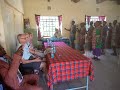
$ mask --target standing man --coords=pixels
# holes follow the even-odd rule
[[[111,47],[111,45],[112,33],[113,28],[112,23],[109,23],[108,26],[108,33],[107,38],[106,47],[110,49]]]
[[[75,48],[74,39],[75,41],[76,32],[76,28],[75,21],[73,21],[72,20],[70,29],[66,29],[65,27],[65,30],[70,31],[70,43],[72,48]]]
[[[113,25],[112,38],[112,42],[111,43],[113,51],[112,55],[116,56],[117,54],[116,50],[117,42],[118,39],[116,38],[118,37],[117,33],[119,30],[117,29],[119,29],[117,24],[117,20],[115,20],[113,21]]]
[[[107,22],[105,21],[103,21],[102,32],[102,45],[103,43],[102,50],[102,54],[106,54],[105,53],[104,49],[106,48],[106,41],[108,29]]]

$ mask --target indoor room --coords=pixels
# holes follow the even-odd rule
[[[120,0],[0,0],[0,90],[62,90],[120,90],[120,82],[119,78],[120,74],[120,10]]]

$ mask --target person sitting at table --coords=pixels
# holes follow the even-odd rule
[[[55,31],[54,35],[56,38],[60,38],[61,36],[61,35],[60,31],[56,28],[55,27]]]
[[[27,43],[28,47],[30,47],[30,51],[31,53],[41,57],[45,57],[46,54],[50,52],[47,50],[42,51],[44,50],[40,50],[34,49],[33,42],[32,44],[33,38],[33,34],[31,32],[27,32],[29,33],[26,33]]]
[[[46,60],[43,60],[39,57],[33,57],[32,53],[29,52],[29,48],[27,43],[26,34],[19,34],[18,36],[18,40],[21,44],[21,45],[16,52],[16,53],[22,57],[22,62],[20,63],[22,63],[21,65],[23,68],[28,67],[32,67],[35,71],[39,72],[37,71],[42,67],[44,67],[40,65],[42,65],[41,62]],[[35,52],[34,51],[34,53],[35,53]]]
[[[33,34],[31,32],[27,32],[29,33],[26,33],[27,46],[29,49],[30,54],[31,53],[33,57],[41,57],[44,61],[41,62],[40,69],[43,70],[44,73],[47,74],[46,64],[45,59],[46,61],[45,56],[48,52],[49,53],[51,52],[47,49],[43,51],[34,49],[32,42],[33,38]]]
[[[34,74],[31,74],[22,76],[22,75],[18,68],[19,68],[20,63],[21,61],[21,57],[15,54],[14,53],[13,60],[8,54],[7,56],[6,52],[2,46],[0,44],[0,78],[1,76],[0,81],[2,81],[3,85],[5,85],[5,90],[43,90],[41,86],[40,88],[38,85],[39,76]]]

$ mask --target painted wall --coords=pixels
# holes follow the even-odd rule
[[[110,1],[106,1],[102,3],[97,5],[96,2],[96,0],[80,0],[80,2],[76,3],[71,2],[71,0],[50,0],[50,2],[47,1],[49,0],[23,0],[24,14],[24,18],[29,18],[30,20],[31,29],[32,28],[36,28],[35,19],[35,18],[34,14],[45,15],[52,16],[56,15],[54,16],[62,15],[63,17],[63,25],[62,29],[63,27],[62,35],[65,36],[69,37],[69,32],[65,31],[64,29],[65,27],[68,28],[70,27],[70,21],[74,19],[78,25],[81,21],[82,23],[85,19],[85,15],[97,16],[98,15],[103,15],[107,16],[107,21],[109,22],[115,20],[113,19],[118,19],[118,16],[120,16],[119,10],[120,8],[120,6],[115,3],[116,2]],[[51,10],[47,10],[48,6],[51,6]]]
[[[17,44],[17,38],[16,38],[18,33],[23,33],[23,9],[22,0],[0,0],[0,27],[1,25],[0,35],[1,39],[0,37],[0,44],[2,44],[2,45],[6,50],[9,55],[12,55],[15,51]]]
[[[6,47],[5,42],[4,29],[3,25],[3,21],[1,8],[1,2],[0,4],[0,44],[5,47],[5,45]]]

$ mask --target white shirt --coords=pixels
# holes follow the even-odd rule
[[[33,55],[29,52],[30,47],[30,43],[26,43],[24,46],[23,50],[23,54],[22,58],[26,60],[28,60],[30,57],[31,56]]]

